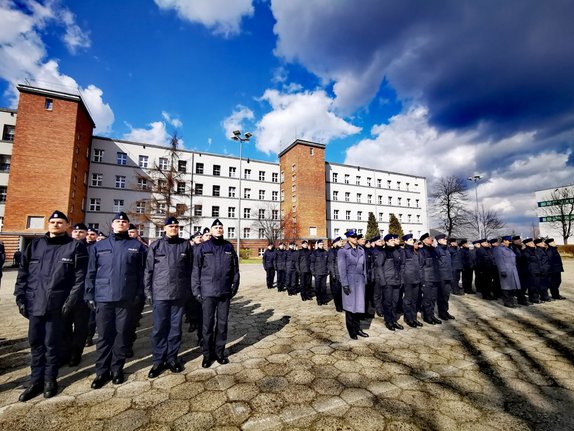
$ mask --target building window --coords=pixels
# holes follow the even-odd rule
[[[15,130],[15,126],[11,125],[4,125],[2,137],[2,140],[7,141],[13,142],[14,138]]]
[[[382,181],[381,179],[377,179],[377,186],[378,188],[382,188]]]
[[[122,152],[117,152],[117,164],[120,165],[127,165],[127,154]]]
[[[349,184],[349,176],[350,178],[349,174],[345,174],[344,178],[344,182],[345,184]]]
[[[388,198],[388,205],[392,205],[392,198],[390,195]]]
[[[265,172],[263,171],[259,171],[259,181],[265,181]]]
[[[220,215],[220,207],[218,206],[212,206],[212,212],[211,216],[214,217],[219,217]]]
[[[272,182],[277,183],[278,181],[278,173],[272,173]]]
[[[195,195],[203,195],[203,184],[195,184]]]
[[[228,207],[228,217],[231,218],[235,218],[235,207]]]
[[[398,206],[402,206],[401,205],[402,198],[400,197],[397,198],[398,202]]]
[[[278,220],[279,218],[279,211],[277,210],[272,210],[272,219],[274,220]]]
[[[202,215],[202,205],[194,205],[194,216],[201,217]]]
[[[345,219],[348,220],[352,219],[351,218],[351,211],[349,210],[347,210],[345,215]]]
[[[214,185],[212,188],[212,195],[218,197],[220,196],[220,186],[218,185]]]
[[[251,169],[245,169],[244,172],[244,179],[250,179],[251,175]]]
[[[204,172],[204,164],[202,163],[196,163],[196,169],[195,173],[198,174],[203,174]]]
[[[246,199],[250,199],[251,193],[251,189],[247,188],[245,189],[244,190],[244,194],[243,198]]]
[[[244,211],[243,218],[248,219],[251,217],[251,209],[249,208],[244,208]]]
[[[27,219],[27,229],[44,229],[45,222],[45,218],[42,216],[28,216]]]
[[[412,218],[411,214],[408,214],[407,217],[409,224],[411,221],[411,216]]]
[[[364,234],[363,233],[363,229],[357,229],[357,233],[360,235]]]
[[[391,180],[387,180],[387,188],[389,188],[390,190],[391,186]]]
[[[53,99],[49,98],[46,98],[45,101],[45,110],[49,110],[49,111],[53,110]]]
[[[418,209],[419,205],[419,199],[416,199],[415,203],[416,201],[416,206]]]
[[[148,168],[149,158],[147,155],[139,155],[138,165],[142,168]]]
[[[369,177],[367,177],[367,186],[371,187],[371,178]]]
[[[261,239],[265,239],[265,229],[263,228],[259,228],[258,231],[258,238]],[[262,249],[264,254],[264,249],[259,248],[260,252],[261,252]]]
[[[310,155],[313,156],[314,154],[314,148],[310,148]]]
[[[407,206],[410,207],[411,205],[410,206],[411,199],[409,198],[407,198]]]
[[[334,231],[334,235],[335,237],[339,236],[339,230],[340,232],[339,228],[335,228]]]
[[[338,181],[338,174],[336,173],[332,173],[332,181],[333,183],[337,183]]]
[[[265,219],[265,209],[259,209],[258,212],[258,217],[260,220]]]
[[[382,222],[383,222],[384,213],[383,215],[383,213],[379,213],[379,221]]]
[[[228,227],[228,235],[227,233],[228,238],[235,238],[235,227]]]
[[[345,202],[350,202],[350,192],[345,192]]]
[[[159,202],[157,203],[156,212],[157,214],[161,214],[162,215],[166,213],[166,203],[164,202]]]
[[[296,190],[296,184],[292,184],[292,192],[295,192]]]
[[[146,205],[145,201],[140,201],[136,202],[136,213],[139,214],[144,214],[146,209]]]
[[[397,181],[397,189],[399,189],[400,191],[400,186],[401,182],[399,181]]]
[[[176,205],[176,215],[179,217],[184,216],[186,212],[187,208],[186,204],[178,203]]]
[[[362,211],[358,211],[357,214],[357,218],[359,221],[362,220]]]
[[[163,232],[163,230],[161,226],[155,226],[154,234],[156,238],[158,238],[162,236]]]
[[[166,158],[159,158],[159,162],[158,166],[160,170],[165,170],[169,169],[168,164],[168,159]]]
[[[136,227],[137,231],[139,236],[143,236],[145,233],[145,225],[143,224],[137,224]]]
[[[421,222],[420,221],[420,215],[416,215],[417,219],[417,223]]]
[[[284,190],[281,190],[281,200],[283,203],[284,199]]]
[[[9,155],[0,155],[0,172],[2,172],[6,173],[10,171],[11,161],[11,156]]]
[[[93,162],[96,162],[101,163],[103,160],[104,150],[98,149],[94,149],[93,158]]]
[[[360,185],[361,178],[360,176],[356,176],[356,185]]]
[[[281,182],[284,182],[284,171],[281,171]]]
[[[292,171],[293,173],[296,169],[296,164],[292,164]]]
[[[178,171],[181,172],[186,172],[187,168],[187,161],[182,160],[178,160]]]
[[[243,237],[247,239],[250,238],[250,228],[244,228],[243,231]]]
[[[147,190],[149,187],[148,179],[144,178],[138,178],[138,189],[145,190]]]
[[[99,173],[93,173],[92,176],[91,182],[91,186],[96,187],[101,187],[103,182],[103,174]]]
[[[236,196],[236,187],[231,187],[230,185],[228,192],[229,197],[231,198],[235,198]]]
[[[7,186],[0,186],[0,203],[4,203],[6,202],[7,194]]]
[[[263,190],[259,190],[259,200],[264,200],[265,198],[265,191]]]
[[[229,167],[229,177],[236,177],[236,168],[234,167]]]
[[[333,218],[334,220],[338,220],[339,218],[339,210],[334,210],[333,213]]]
[[[276,191],[272,191],[272,201],[277,201],[278,199],[278,192]]]
[[[88,223],[88,228],[93,229],[99,230],[99,223]]]
[[[213,176],[220,176],[221,174],[221,166],[219,165],[214,165],[213,168]]]
[[[406,187],[406,190],[409,191],[409,189],[410,183],[405,183]]]
[[[372,203],[372,195],[369,194],[367,197],[367,203],[370,204]]]
[[[360,203],[362,198],[362,194],[361,193],[357,193],[356,198],[357,198],[357,202]]]
[[[116,175],[115,180],[115,187],[121,189],[125,189],[126,183],[126,177],[124,176],[120,176]]]
[[[402,215],[403,214],[399,213],[399,218],[398,216],[400,222],[401,220],[402,222]]]
[[[338,191],[333,191],[333,198],[332,196],[333,201],[337,201],[338,199]]]
[[[184,182],[177,182],[177,193],[184,194],[186,191],[186,183]]]
[[[100,211],[101,209],[101,198],[91,198],[90,201],[89,207],[89,211]]]
[[[119,212],[124,210],[124,200],[122,199],[114,199],[113,202],[113,212]]]

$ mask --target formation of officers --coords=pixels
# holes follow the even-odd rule
[[[298,250],[295,242],[290,242],[287,250],[282,242],[276,249],[271,242],[263,256],[267,287],[272,290],[276,276],[278,292],[287,291],[290,296],[300,294],[302,301],[312,300],[314,293],[318,306],[327,304],[326,281],[328,276],[333,301],[337,312],[345,311],[346,326],[351,339],[370,336],[360,327],[360,318],[378,316],[384,318],[386,328],[391,331],[405,329],[398,321],[401,313],[405,324],[413,328],[423,327],[423,323],[417,319],[420,312],[424,323],[436,325],[455,318],[449,311],[449,296],[480,293],[485,300],[502,299],[503,305],[510,308],[564,299],[559,290],[564,266],[553,239],[522,239],[518,236],[476,240],[470,245],[466,239],[449,239],[443,234],[436,235],[434,239],[426,232],[418,241],[410,234],[403,236],[400,241],[397,235],[376,236],[367,240],[354,229],[345,232],[346,244],[341,237],[334,238],[330,250],[326,249],[324,241],[316,241],[314,250],[310,250],[308,241],[302,241]],[[314,290],[311,283],[314,277],[315,281]]]
[[[49,216],[47,234],[31,242],[22,255],[15,288],[16,302],[20,313],[29,320],[28,338],[31,349],[31,384],[19,397],[21,402],[42,394],[48,399],[58,393],[57,379],[59,368],[64,365],[76,366],[80,363],[84,346],[93,344],[93,338],[97,329],[95,370],[97,374],[90,387],[98,389],[108,383],[119,384],[124,382],[123,368],[127,358],[133,356],[133,343],[145,303],[151,305],[153,325],[151,333],[152,365],[147,377],[156,378],[167,368],[176,374],[184,369],[178,356],[182,338],[182,321],[185,313],[192,329],[197,328],[203,357],[202,366],[208,368],[216,361],[222,365],[230,362],[225,355],[228,316],[231,299],[239,289],[239,261],[233,246],[223,238],[223,224],[218,219],[202,233],[195,233],[190,240],[181,238],[178,220],[173,216],[165,220],[164,235],[148,247],[141,239],[125,212],[116,213],[111,223],[112,231],[107,237],[81,223],[73,226],[72,236],[67,235],[71,224],[64,213],[56,211]]]

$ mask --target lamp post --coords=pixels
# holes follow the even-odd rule
[[[242,136],[242,131],[238,130],[233,131],[233,136],[230,137],[231,139],[240,143],[239,171],[239,179],[238,202],[237,229],[237,250],[239,260],[240,258],[240,237],[241,233],[240,229],[241,211],[241,197],[242,189],[241,191],[242,173],[242,146],[243,142],[248,142],[252,136],[252,134],[248,132]]]
[[[475,183],[475,190],[476,210],[476,218],[477,226],[478,236],[480,239],[480,232],[479,215],[478,196],[477,192],[478,186],[478,182],[483,178],[479,175],[474,175],[469,177],[468,176],[468,181],[471,181]]]

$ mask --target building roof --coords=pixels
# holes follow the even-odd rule
[[[5,112],[13,114],[17,114],[17,110],[15,109],[6,108],[0,107],[0,112]]]
[[[292,148],[297,145],[302,145],[324,149],[326,148],[326,144],[317,143],[310,141],[300,139],[296,139],[296,140],[280,152],[278,155],[279,159],[281,157]]]

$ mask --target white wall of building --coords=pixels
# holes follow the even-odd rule
[[[535,197],[537,204],[537,214],[539,222],[539,235],[543,238],[550,237],[555,239],[556,244],[563,245],[564,243],[561,230],[557,229],[554,224],[545,220],[545,219],[549,214],[544,210],[551,206],[552,206],[552,194],[557,188],[554,188],[540,190],[535,192]],[[574,184],[570,185],[562,186],[558,188],[571,188],[574,192]],[[571,237],[568,243],[573,243],[574,239]]]
[[[13,110],[0,108],[0,232],[2,229],[5,207],[5,200],[7,191],[10,163],[12,152],[14,130],[16,123],[17,113]]]

